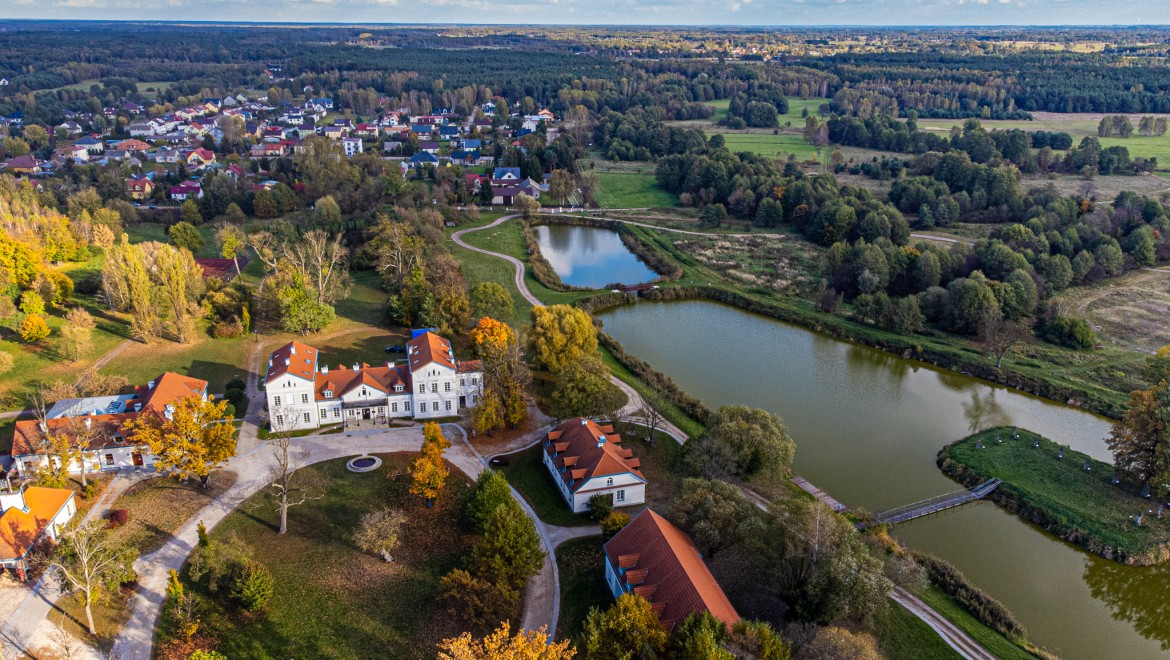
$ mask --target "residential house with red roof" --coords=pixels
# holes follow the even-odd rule
[[[214,152],[203,148],[198,148],[193,150],[187,155],[186,162],[190,169],[201,169],[208,165],[216,162],[216,156]]]
[[[544,443],[543,461],[565,501],[575,514],[589,511],[589,498],[599,494],[610,494],[615,507],[636,505],[645,503],[646,477],[639,471],[640,463],[631,450],[620,447],[621,439],[611,426],[603,426],[596,422],[585,418],[576,418],[565,422],[548,433]]]
[[[317,428],[325,424],[342,423],[349,427],[370,423],[376,426],[385,425],[393,418],[412,417],[419,419],[449,417],[461,414],[478,403],[482,384],[482,364],[478,361],[458,361],[449,341],[430,331],[419,331],[406,345],[406,362],[402,364],[388,362],[375,367],[362,362],[331,368],[321,360],[317,349],[295,340],[271,353],[264,381],[271,427],[275,430],[300,430]]]
[[[645,509],[603,546],[606,582],[615,598],[625,593],[633,593],[647,599],[664,627],[669,631],[692,614],[707,612],[731,628],[740,618],[704,562],[698,550],[688,535],[650,509]]]
[[[149,198],[153,192],[154,186],[150,180],[145,178],[131,178],[126,181],[125,190],[127,195],[134,200],[143,200]]]
[[[77,512],[74,490],[33,486],[14,493],[0,493],[0,551],[0,567],[12,569],[20,580],[24,580],[27,573],[27,559],[30,552],[45,541],[55,542],[64,528]]]
[[[206,381],[166,371],[157,378],[127,394],[69,399],[56,402],[46,413],[43,420],[20,420],[16,422],[12,450],[15,469],[25,475],[49,463],[44,444],[49,437],[66,436],[76,447],[81,439],[87,439],[88,448],[81,455],[87,472],[93,472],[152,465],[153,459],[146,445],[136,443],[126,427],[127,423],[141,415],[151,415],[169,419],[178,400],[193,396],[206,400],[208,385]],[[75,460],[67,467],[70,473],[81,473],[81,464]]]
[[[203,198],[203,193],[199,181],[185,181],[171,187],[168,192],[171,199],[177,201],[184,201],[190,198]]]

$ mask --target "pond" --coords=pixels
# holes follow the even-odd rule
[[[609,229],[593,227],[556,224],[536,226],[535,231],[542,254],[566,284],[592,288],[602,288],[612,283],[633,284],[647,282],[656,278],[657,274],[636,257],[622,242],[618,233]]]
[[[797,444],[794,470],[850,507],[880,511],[956,490],[959,486],[939,472],[934,459],[940,447],[969,433],[972,428],[1000,424],[1019,425],[1103,460],[1111,459],[1103,440],[1110,427],[1108,419],[862,346],[839,341],[731,307],[707,301],[641,302],[599,314],[605,328],[632,353],[672,378],[684,390],[712,407],[737,402],[780,414]],[[945,558],[1016,614],[1035,641],[1069,658],[1161,658],[1170,644],[1170,567],[1129,568],[1086,554],[984,501],[947,514],[899,526],[894,533],[912,547]]]

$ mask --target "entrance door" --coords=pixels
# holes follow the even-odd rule
[[[142,454],[138,452],[134,452],[132,455],[133,466],[142,466],[144,463]]]
[[[362,410],[362,418],[363,420],[367,420],[371,419],[371,415],[370,410],[369,408],[365,408],[363,409]]]
[[[462,409],[466,407],[466,398],[464,395],[460,395],[462,396],[459,396],[459,408]]]

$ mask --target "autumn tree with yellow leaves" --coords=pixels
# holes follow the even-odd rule
[[[569,660],[576,655],[568,640],[553,642],[550,638],[545,627],[532,631],[518,630],[514,635],[511,631],[511,626],[506,622],[485,637],[477,639],[467,632],[456,638],[445,639],[439,645],[438,660]]]
[[[423,497],[426,501],[426,505],[429,509],[441,493],[449,471],[442,457],[444,450],[450,447],[450,443],[444,436],[438,424],[433,422],[426,422],[423,431],[424,439],[420,454],[411,463],[412,484],[409,493]]]
[[[158,414],[141,414],[126,424],[133,442],[146,444],[155,457],[154,464],[159,471],[171,471],[180,479],[199,477],[203,487],[207,487],[210,473],[220,467],[236,454],[236,432],[227,411],[228,403],[224,401],[205,400],[197,396],[189,396],[179,400],[165,412]]]
[[[493,430],[507,424],[514,428],[527,418],[527,402],[525,398],[525,391],[531,381],[531,375],[523,360],[523,355],[516,335],[508,325],[489,317],[482,317],[470,333],[474,347],[483,364],[483,386],[479,403],[472,410],[472,426],[476,433],[486,432],[490,435]]]

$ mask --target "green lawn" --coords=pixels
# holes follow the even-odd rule
[[[15,424],[18,418],[12,417],[0,418],[0,454],[6,454],[11,452],[12,445],[14,434]]]
[[[994,630],[985,625],[960,606],[949,596],[936,587],[932,586],[924,589],[915,590],[915,595],[929,605],[948,620],[962,630],[1000,660],[1027,660],[1036,657]]]
[[[116,356],[101,369],[102,373],[125,375],[133,385],[144,384],[167,371],[207,380],[211,393],[221,393],[227,382],[237,377],[246,380],[248,356],[253,344],[251,339],[212,339],[206,331],[206,324],[202,322],[194,338],[188,345],[162,339],[149,344],[134,342]]]
[[[18,314],[0,322],[0,350],[14,356],[14,367],[0,378],[0,407],[7,410],[22,408],[26,402],[28,386],[38,381],[72,380],[99,358],[127,338],[127,328],[123,321],[109,312],[93,297],[76,294],[73,302],[89,311],[96,323],[90,343],[77,362],[70,362],[65,357],[60,339],[60,333],[66,310],[49,310],[45,318],[52,332],[49,338],[37,344],[29,344],[20,337],[18,330],[23,314]]]
[[[436,643],[459,633],[464,627],[453,620],[438,597],[439,579],[462,561],[475,539],[462,513],[462,503],[472,483],[453,467],[443,495],[430,510],[408,492],[407,466],[414,453],[382,454],[383,467],[365,475],[347,472],[344,458],[306,468],[330,479],[327,497],[290,509],[288,535],[278,535],[273,527],[276,520],[267,495],[262,493],[245,502],[211,532],[214,539],[235,532],[255,549],[254,558],[269,567],[276,581],[275,594],[263,616],[246,616],[220,595],[212,598],[201,585],[192,588],[207,605],[203,626],[219,638],[218,651],[229,657],[306,658],[434,658]],[[386,506],[402,509],[408,514],[392,564],[357,551],[350,538],[363,513]]]
[[[717,100],[708,101],[705,103],[715,109],[715,114],[710,118],[714,121],[719,121],[727,117],[730,99],[719,99]]]
[[[888,608],[887,613],[879,623],[876,633],[879,643],[886,656],[892,659],[916,659],[946,660],[962,658],[938,634],[923,621],[903,607],[891,602]]]
[[[642,208],[671,207],[679,204],[676,196],[659,187],[654,174],[604,172],[597,174],[598,182],[597,199],[603,208]]]
[[[540,519],[546,523],[559,526],[579,526],[592,524],[595,522],[583,514],[574,514],[569,507],[542,461],[543,448],[541,444],[537,445],[521,452],[509,455],[510,464],[502,469],[508,481],[517,489],[534,510]]]
[[[556,639],[570,639],[576,647],[581,645],[581,635],[585,618],[592,607],[607,608],[614,600],[605,580],[604,557],[602,548],[603,540],[601,535],[570,540],[560,545],[555,552],[561,590],[561,601],[556,635]]]
[[[1145,555],[1170,542],[1170,516],[1158,519],[1148,513],[1140,527],[1129,518],[1150,508],[1150,502],[1110,483],[1114,467],[1067,449],[1062,460],[1057,457],[1059,445],[1033,433],[1021,430],[1018,439],[1012,439],[1010,430],[987,430],[949,445],[940,452],[940,464],[949,475],[968,473],[971,481],[996,477],[1004,481],[999,493],[1027,508],[1038,510],[1056,534],[1075,533],[1081,545],[1100,555],[1114,548],[1129,556]],[[976,449],[976,439],[982,439],[984,448]],[[1091,472],[1083,469],[1086,459],[1091,467]],[[1002,439],[1002,445],[995,442],[997,433]],[[1039,440],[1040,448],[1032,448],[1035,440]]]
[[[802,135],[794,134],[763,132],[744,133],[740,132],[729,132],[724,134],[726,148],[733,153],[745,151],[771,157],[793,154],[800,160],[811,160],[817,158],[817,148],[804,140]]]

